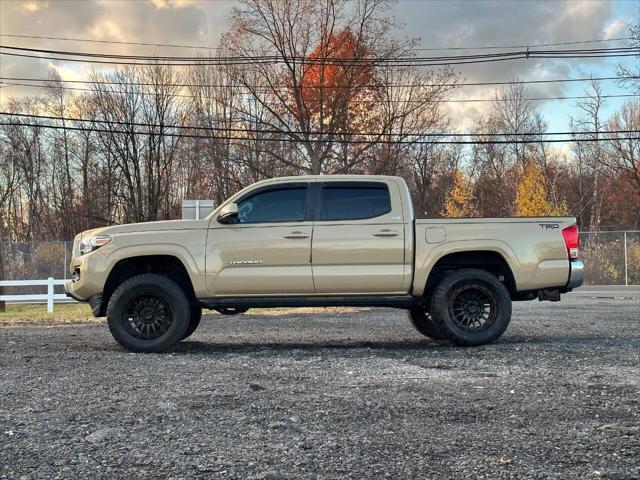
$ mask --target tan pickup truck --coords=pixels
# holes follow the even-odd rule
[[[199,325],[203,308],[233,315],[257,307],[330,306],[396,307],[408,310],[411,321],[419,332],[436,340],[466,346],[490,343],[502,335],[510,321],[512,300],[559,300],[561,294],[583,284],[583,264],[578,261],[578,234],[575,217],[515,218],[415,219],[407,183],[397,176],[302,176],[266,180],[249,186],[231,197],[205,219],[166,221],[106,227],[84,232],[75,237],[70,279],[64,287],[69,296],[90,303],[95,316],[107,316],[111,333],[127,350],[148,352],[161,351],[192,334]]]

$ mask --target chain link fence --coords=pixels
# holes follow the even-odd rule
[[[630,231],[588,231],[580,232],[581,252],[581,259],[585,264],[585,283],[592,285],[640,285],[640,230]],[[5,280],[27,280],[52,278],[65,280],[69,275],[68,267],[72,252],[72,241],[48,241],[46,242],[8,242],[0,243],[0,257],[3,263]]]
[[[69,264],[71,260],[73,241],[37,241],[35,242],[0,242],[0,258],[4,280],[42,280],[51,277],[55,279],[69,279]],[[27,294],[42,293],[42,288],[34,287],[3,287],[3,293],[8,295],[15,294]],[[57,286],[54,292],[61,293],[63,287]]]
[[[585,265],[585,283],[589,285],[640,285],[640,230],[632,231],[590,231],[580,232],[580,256]]]

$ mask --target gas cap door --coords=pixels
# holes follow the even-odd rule
[[[446,233],[444,228],[440,227],[428,227],[425,231],[426,242],[430,244],[435,244],[444,242],[446,239]]]

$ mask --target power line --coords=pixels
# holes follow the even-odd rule
[[[243,65],[293,63],[327,66],[335,65],[350,66],[361,66],[382,65],[390,67],[435,66],[493,62],[535,58],[601,58],[635,56],[640,52],[640,48],[630,47],[591,49],[549,50],[533,50],[505,52],[489,54],[424,57],[357,58],[305,57],[293,57],[278,55],[210,57],[125,55],[28,48],[4,45],[0,47],[6,50],[30,53],[12,53],[0,51],[1,55],[75,62],[126,65],[148,65],[151,61],[153,65],[166,66],[226,65]],[[66,57],[82,57],[80,58],[64,58]],[[45,55],[32,55],[36,53]]]
[[[271,129],[261,129],[205,126],[167,125],[149,123],[99,119],[89,119],[41,115],[0,112],[0,115],[23,118],[88,123],[92,123],[133,127],[143,127],[161,129],[195,130],[202,131],[251,133],[270,134],[313,135],[332,135],[332,132],[313,132]],[[535,132],[501,133],[492,132],[482,133],[446,133],[442,132],[428,133],[419,133],[377,132],[353,132],[349,133],[341,132],[340,135],[357,136],[364,136],[391,137],[395,136],[414,137],[495,137],[530,136],[538,137],[545,136],[561,136],[572,135],[577,132]],[[593,135],[605,133],[612,134],[625,134],[640,133],[638,130],[613,130],[604,132],[582,131],[578,133],[582,135]],[[147,132],[156,134],[158,132]]]
[[[0,37],[65,41],[74,42],[140,46],[153,46],[169,48],[186,48],[208,50],[219,50],[224,49],[221,47],[214,47],[199,45],[187,45],[160,43],[134,42],[80,38],[49,36],[23,35],[12,34],[0,34]],[[446,51],[507,49],[536,48],[541,47],[574,45],[613,42],[630,40],[630,37],[620,37],[618,38],[584,40],[538,44],[506,45],[501,46],[493,45],[489,46],[467,47],[439,47],[429,48],[419,47],[412,50],[419,51]]]
[[[533,58],[544,59],[571,59],[594,58],[635,57],[639,53],[620,53],[581,55],[532,55],[526,52],[522,52],[498,58],[491,58],[436,62],[432,61],[428,62],[411,61],[407,59],[402,61],[386,62],[385,66],[399,68],[426,66],[434,67],[439,66],[491,63]],[[161,63],[152,59],[145,62],[125,62],[121,61],[68,58],[25,54],[11,53],[0,51],[0,55],[15,57],[66,62],[87,63],[126,66],[163,66],[182,67],[212,65],[254,65],[258,62],[249,59],[242,61],[236,61],[232,63],[219,61],[213,62],[202,61],[193,63],[179,63],[175,62]],[[260,63],[271,65],[288,61],[301,63],[305,61],[281,57],[269,62],[264,60]],[[333,60],[322,62],[323,66],[345,65],[344,61]],[[358,63],[352,62],[348,66],[368,66],[373,64],[362,62]],[[320,64],[320,61],[306,61],[310,63]]]
[[[496,46],[496,45],[491,46],[473,47],[452,47],[430,48],[417,48],[414,50],[433,51],[440,51],[471,50],[496,49],[520,49],[545,47],[554,46],[562,46],[584,44],[603,43],[608,42],[633,40],[631,37],[617,37],[619,38],[603,39],[598,39],[550,43],[534,44],[529,44]]]
[[[297,140],[289,138],[267,138],[228,136],[212,136],[165,132],[158,134],[154,132],[147,132],[101,129],[82,127],[73,127],[37,124],[28,124],[17,122],[0,122],[0,126],[20,126],[44,128],[59,130],[84,131],[88,132],[132,135],[154,135],[178,138],[229,140],[250,140],[289,143],[329,143],[329,141],[322,139]],[[451,144],[474,145],[497,144],[528,144],[542,142],[538,140],[516,139],[510,140],[476,140],[472,141],[456,140],[447,140],[431,141],[417,140],[413,141],[393,140],[351,140],[336,138],[332,138],[330,143],[343,144],[407,144],[446,145]],[[597,138],[589,137],[585,138],[553,139],[541,140],[545,143],[591,142],[617,140],[640,140],[640,136],[633,137]]]
[[[197,45],[187,45],[175,44],[157,43],[137,42],[133,42],[109,40],[101,40],[82,38],[61,37],[51,36],[22,35],[14,34],[0,34],[0,37],[51,40],[77,42],[122,45],[147,46],[152,46],[172,48],[185,48],[209,50],[217,50],[221,47],[212,47]]]
[[[304,88],[311,89],[335,89],[342,88],[351,89],[358,87],[384,88],[388,87],[393,88],[449,87],[482,86],[539,84],[581,82],[594,81],[608,81],[640,78],[635,76],[627,76],[615,77],[590,77],[532,80],[521,80],[486,82],[473,82],[457,84],[447,83],[372,84],[344,85],[305,85]],[[168,83],[132,82],[124,82],[100,80],[59,80],[63,83],[77,83],[97,85],[122,85],[131,86],[178,87],[223,88],[261,88],[272,89],[264,85],[260,86],[239,84],[210,84],[188,83]],[[28,77],[0,77],[0,80],[55,83],[56,80]]]
[[[368,100],[372,103],[415,103],[421,104],[430,103],[465,103],[488,102],[506,102],[511,100],[506,98],[461,99],[432,100],[392,99],[387,98],[376,100]],[[584,94],[583,96],[559,96],[537,97],[523,98],[524,101],[574,100],[580,100],[592,98]],[[52,85],[42,85],[22,83],[5,83],[0,80],[0,89],[4,86],[21,86],[31,88],[52,88]],[[110,90],[105,93],[112,94],[128,94],[132,93],[136,95],[151,96],[157,95],[153,92],[130,92],[114,90]],[[95,92],[96,90],[90,88],[68,87],[54,85],[53,88],[71,91]],[[213,96],[199,95],[177,94],[164,94],[170,97],[187,98],[217,98]],[[619,98],[640,97],[640,94],[606,94],[599,97],[602,98]],[[239,92],[238,95],[247,96],[251,96],[251,92]],[[354,100],[358,103],[362,103],[362,101]]]

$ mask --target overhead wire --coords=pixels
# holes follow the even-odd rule
[[[289,63],[328,66],[336,65],[349,66],[357,66],[384,65],[389,67],[433,66],[458,65],[476,63],[498,62],[521,59],[540,58],[594,58],[635,56],[640,54],[640,48],[632,47],[593,49],[545,50],[526,50],[488,54],[425,57],[353,58],[340,58],[309,56],[303,57],[277,55],[208,57],[178,56],[157,56],[106,54],[20,47],[0,44],[0,55],[88,63],[123,65],[146,65],[171,66],[230,65],[245,65]],[[11,53],[3,50],[27,53]]]
[[[162,133],[149,131],[139,133],[165,135],[164,129],[189,130],[219,132],[232,132],[266,134],[311,135],[328,136],[337,134],[329,132],[297,131],[293,130],[244,128],[178,125],[166,124],[158,124],[107,119],[90,119],[44,115],[26,114],[7,112],[0,112],[1,116],[24,118],[36,120],[48,120],[106,125],[114,125],[132,127],[142,127],[158,129],[163,129]],[[573,135],[577,132],[563,131],[561,132],[507,132],[487,132],[461,133],[453,132],[413,133],[391,132],[342,132],[337,135],[375,137],[456,137],[460,138],[469,137],[527,137],[562,136]],[[611,130],[603,132],[582,131],[578,133],[582,135],[611,134],[631,134],[640,133],[640,130]],[[132,133],[125,131],[124,133]]]
[[[388,83],[382,84],[368,83],[348,85],[305,85],[304,88],[313,89],[337,89],[341,88],[350,89],[355,87],[372,88],[410,88],[433,87],[454,87],[458,88],[474,86],[515,85],[582,82],[595,81],[609,81],[625,79],[636,79],[640,77],[630,76],[610,76],[608,77],[586,77],[553,79],[519,80],[487,82],[441,83]],[[129,86],[182,87],[221,88],[267,88],[274,90],[264,85],[248,85],[240,83],[233,84],[181,83],[122,82],[111,80],[69,80],[59,80],[63,83],[77,83],[97,85],[125,85]],[[55,83],[57,80],[50,79],[27,77],[0,77],[0,80]]]
[[[402,140],[386,140],[382,139],[370,140],[351,140],[333,137],[330,141],[323,139],[311,139],[297,140],[289,138],[251,137],[241,136],[212,136],[167,132],[161,133],[118,130],[41,124],[27,124],[19,122],[0,122],[0,126],[21,126],[53,129],[59,130],[82,131],[100,133],[135,135],[153,135],[180,138],[232,140],[244,140],[289,143],[294,142],[350,144],[389,144],[393,145],[404,144],[417,145],[415,144],[434,145],[441,144],[445,145],[456,144],[465,145],[510,144],[553,143],[584,142],[592,142],[618,140],[640,140],[640,136],[607,138],[599,137],[589,137],[581,138],[532,140],[526,139],[494,140],[440,140],[436,141],[414,140],[410,141]]]
[[[420,104],[433,103],[439,104],[454,103],[498,102],[506,102],[510,99],[497,97],[497,98],[457,99],[435,100],[431,100],[388,98],[361,101],[355,100],[356,103],[370,102],[371,103],[416,103]],[[91,88],[68,87],[56,85],[19,83],[19,82],[4,83],[0,78],[0,89],[4,86],[20,86],[30,88],[38,88],[43,89],[50,88],[71,91],[96,92],[96,90]],[[584,95],[580,96],[558,96],[536,97],[523,98],[524,101],[576,100],[589,99],[589,96]],[[146,96],[153,96],[158,94],[152,92],[142,91],[130,92],[115,90],[110,90],[103,92],[110,94],[132,94]],[[163,93],[163,95],[180,98],[206,98],[211,99],[217,97],[209,95],[171,94],[167,94]],[[621,98],[640,97],[640,94],[603,94],[599,98]],[[251,92],[239,92],[238,95],[247,96],[252,96]]]
[[[215,47],[200,45],[188,45],[161,43],[139,42],[133,42],[110,40],[101,40],[85,38],[35,35],[14,34],[0,34],[0,37],[63,41],[104,44],[143,46],[150,46],[168,48],[184,48],[208,50],[219,50],[224,47]],[[535,44],[505,45],[499,46],[499,45],[464,47],[418,47],[411,49],[417,51],[449,51],[472,50],[512,49],[517,48],[531,48],[555,46],[559,46],[626,41],[632,39],[629,37],[620,37],[616,38],[583,40]]]

